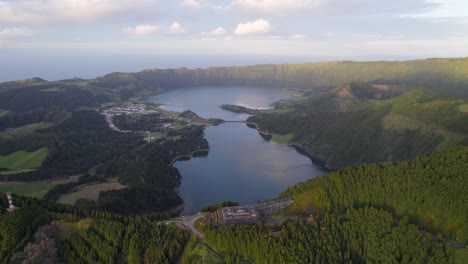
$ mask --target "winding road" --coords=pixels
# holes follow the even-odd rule
[[[205,217],[209,214],[206,213],[199,213],[195,215],[182,216],[175,218],[158,222],[159,224],[163,224],[167,225],[172,224],[179,224],[181,225],[188,230],[201,239],[204,239],[204,235],[197,230],[194,225],[196,221]]]

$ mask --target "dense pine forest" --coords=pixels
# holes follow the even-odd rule
[[[204,242],[221,254],[224,263],[384,263],[455,263],[455,249],[441,239],[450,238],[467,242],[467,235],[464,225],[466,218],[466,173],[468,169],[468,147],[458,147],[443,152],[439,152],[412,160],[396,163],[357,165],[297,185],[286,190],[280,197],[293,197],[296,203],[281,214],[290,219],[279,225],[245,225],[214,228],[207,222],[199,227],[206,237]],[[81,209],[29,198],[15,197],[15,201],[20,208],[13,213],[1,212],[0,223],[1,262],[6,264],[13,255],[15,260],[33,254],[35,247],[46,244],[50,247],[44,257],[60,259],[69,263],[176,263],[180,258],[189,259],[184,249],[192,240],[190,234],[175,227],[163,225],[156,221],[170,216],[166,214],[150,214],[138,216],[124,216],[100,210]],[[6,208],[7,202],[3,194],[0,199],[1,208]]]
[[[19,263],[25,260],[34,260],[38,263],[142,263],[143,259],[149,263],[175,263],[180,257],[186,244],[190,238],[189,234],[172,226],[160,225],[155,221],[170,216],[165,214],[157,214],[141,215],[137,217],[126,217],[109,213],[76,208],[34,200],[29,198],[23,199],[19,197],[15,200],[21,208],[12,213],[0,213],[0,263]],[[2,196],[1,203],[5,206],[5,200]]]
[[[460,241],[468,242],[468,231],[466,227],[468,212],[466,204],[468,183],[468,147],[464,146],[402,162],[398,163],[362,164],[351,166],[339,171],[294,186],[282,193],[281,197],[292,197],[297,201],[296,208],[305,212],[313,212],[313,208],[327,211],[344,212],[349,208],[365,206],[372,206],[385,209],[393,213],[396,218],[407,216],[411,222],[430,231],[443,233],[447,237]]]
[[[241,263],[245,261],[255,263],[395,263],[454,263],[453,249],[446,246],[439,240],[432,240],[431,236],[420,233],[416,226],[403,221],[398,224],[393,223],[392,215],[388,212],[370,207],[356,209],[351,209],[347,211],[346,217],[340,218],[333,214],[326,214],[322,222],[317,225],[308,225],[296,220],[286,222],[274,231],[261,225],[253,226],[232,226],[217,228],[206,228],[207,241],[218,250],[226,255],[225,259],[226,263]]]

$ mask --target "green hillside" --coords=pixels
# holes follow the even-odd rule
[[[453,263],[464,260],[465,250],[454,250],[453,243],[442,238],[449,238],[467,242],[466,215],[468,156],[468,147],[464,146],[399,163],[358,165],[298,184],[284,191],[280,197],[292,197],[295,201],[292,207],[273,217],[284,220],[276,224],[260,223],[252,225],[213,227],[209,218],[196,223],[195,227],[205,235],[202,242],[181,225],[165,224],[158,220],[170,218],[169,214],[153,213],[135,216],[125,216],[97,210],[82,209],[14,195],[14,202],[21,208],[13,213],[5,213],[0,208],[0,262],[17,261],[33,256],[40,262],[52,257],[57,262],[74,263],[82,261],[86,263],[141,263],[145,261],[155,263],[196,263],[211,260],[221,263]],[[6,196],[0,195],[1,208],[5,208]],[[50,249],[46,251],[38,250],[40,246]],[[29,246],[25,247],[28,242],[34,242]],[[52,239],[58,243],[50,243]]]
[[[42,148],[33,152],[23,151],[18,151],[6,156],[0,156],[0,168],[5,169],[0,171],[0,174],[4,175],[9,174],[16,174],[20,172],[30,171],[41,167],[43,161],[46,157],[48,153],[48,148]]]
[[[317,178],[294,186],[283,192],[282,197],[291,197],[296,200],[296,209],[304,213],[310,213],[315,209],[329,211],[344,211],[349,208],[358,207],[369,205],[385,209],[394,213],[398,217],[407,216],[413,222],[426,229],[435,232],[441,232],[446,236],[459,241],[468,242],[468,230],[466,226],[468,209],[465,202],[468,198],[466,190],[468,186],[468,147],[464,146],[441,152],[398,163],[390,163],[359,165],[350,166],[326,176]]]
[[[468,96],[468,58],[458,58],[456,59],[433,59],[406,61],[382,61],[364,62],[344,61],[296,64],[258,65],[238,67],[217,67],[202,69],[156,69],[146,70],[136,73],[113,73],[91,80],[76,79],[50,82],[37,78],[5,83],[0,83],[0,103],[2,111],[19,112],[24,112],[47,109],[53,107],[59,107],[71,110],[83,107],[98,107],[103,103],[124,100],[133,97],[145,97],[165,90],[204,85],[249,85],[271,87],[282,87],[305,88],[314,91],[327,91],[345,83],[358,82],[370,83],[382,86],[398,86],[421,87],[440,94],[450,96]]]
[[[371,88],[376,91],[369,90],[369,85],[353,83],[336,89],[326,94],[309,98],[297,103],[285,106],[294,110],[283,113],[265,113],[249,118],[250,121],[258,124],[261,130],[284,135],[292,132],[294,136],[290,142],[303,148],[308,154],[323,161],[328,168],[341,168],[347,165],[362,162],[372,162],[393,161],[413,158],[428,153],[468,142],[468,114],[459,110],[468,103],[468,99],[460,99],[444,97],[429,91],[418,89],[396,96],[406,90],[400,87],[383,92],[378,88]],[[378,100],[374,98],[389,98]]]
[[[211,261],[225,263],[452,263],[466,259],[466,250],[455,251],[453,245],[464,246],[468,241],[467,215],[468,183],[468,58],[403,61],[354,62],[350,61],[194,69],[155,69],[132,73],[113,73],[91,80],[75,79],[50,82],[36,78],[0,84],[0,181],[35,181],[30,183],[2,183],[0,191],[14,191],[13,203],[20,208],[12,213],[7,212],[7,197],[0,193],[0,263],[19,263],[28,258],[40,263],[199,263]],[[284,191],[281,196],[295,199],[292,206],[256,225],[213,227],[209,217],[193,224],[205,236],[202,241],[190,232],[187,221],[178,220],[174,225],[160,220],[172,218],[184,203],[176,190],[183,179],[178,170],[171,165],[176,158],[196,151],[210,149],[203,133],[206,123],[176,124],[172,130],[157,132],[161,137],[149,143],[144,141],[140,132],[121,133],[110,129],[104,116],[97,111],[103,106],[138,100],[168,90],[203,85],[242,85],[301,88],[302,97],[278,103],[275,109],[260,112],[248,119],[279,143],[299,146],[307,155],[322,161],[326,167],[339,170],[294,186]],[[72,196],[87,186],[107,184],[110,178],[119,183],[120,189],[93,190],[94,199],[78,199],[73,206],[54,203],[64,195]],[[145,131],[151,122],[162,122],[158,114],[151,117],[128,120],[123,116],[113,121],[129,126],[125,130]],[[77,181],[50,182],[50,178],[79,175]]]
[[[5,140],[14,139],[12,138],[22,137],[26,135],[34,133],[36,130],[46,128],[51,125],[43,122],[39,122],[41,123],[34,123],[14,128],[10,128],[9,130],[1,131],[0,134],[0,139]]]
[[[386,85],[403,85],[424,87],[440,94],[455,96],[468,96],[468,90],[468,57],[458,59],[434,59],[407,61],[383,61],[365,62],[343,61],[297,64],[259,65],[239,67],[217,67],[193,70],[184,68],[163,70],[157,69],[143,71],[136,73],[113,73],[97,79],[91,82],[95,86],[112,88],[113,87],[127,88],[131,91],[146,89],[158,90],[203,85],[245,85],[285,87],[310,88],[317,90],[328,90],[345,83],[356,82],[369,82]]]

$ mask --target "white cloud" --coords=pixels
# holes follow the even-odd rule
[[[258,19],[254,21],[249,21],[245,23],[241,23],[239,24],[234,32],[235,35],[247,35],[264,34],[269,33],[271,30],[271,26],[269,22],[269,21],[262,19]]]
[[[198,8],[202,7],[202,3],[198,0],[183,0],[180,4],[180,6],[184,7],[193,8]]]
[[[296,13],[318,16],[340,15],[347,16],[353,16],[365,14],[375,15],[380,14],[391,14],[395,15],[408,14],[418,14],[430,12],[434,10],[438,10],[444,6],[449,6],[451,11],[457,7],[458,13],[463,13],[468,5],[466,0],[448,0],[455,3],[446,4],[447,0],[391,0],[319,0],[232,0],[230,4],[226,5],[224,9],[233,11],[256,15],[269,16],[287,16]]]
[[[321,1],[317,0],[235,0],[226,8],[233,10],[238,10],[243,12],[264,15],[276,15],[281,16],[296,12],[303,11],[311,8],[317,5]]]
[[[130,35],[136,35],[147,36],[159,34],[180,35],[184,34],[186,33],[186,29],[178,22],[174,22],[171,26],[167,27],[168,28],[157,25],[152,25],[148,24],[144,25],[138,25],[134,27],[128,27],[122,29],[123,33]]]
[[[167,31],[168,34],[177,35],[181,35],[186,33],[186,29],[178,22],[174,22],[169,28]]]
[[[24,37],[28,37],[33,35],[33,31],[29,28],[25,27],[14,27],[10,28],[5,28],[1,29],[0,27],[0,38],[9,38]]]
[[[202,35],[207,36],[216,36],[223,35],[227,32],[226,31],[223,27],[219,27],[211,31],[207,32],[203,32]]]
[[[153,35],[161,31],[161,27],[157,25],[139,25],[135,27],[128,27],[123,29],[123,32],[127,34],[140,35]]]
[[[17,0],[15,1],[4,2],[0,6],[0,22],[15,23],[39,23],[62,22],[85,22],[94,21],[118,15],[123,15],[131,11],[141,10],[155,5],[153,0],[121,0],[117,1],[113,0]]]

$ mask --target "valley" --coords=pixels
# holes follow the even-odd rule
[[[0,84],[0,192],[12,192],[17,211],[6,213],[6,195],[0,195],[0,263],[6,263],[13,255],[20,259],[35,251],[34,247],[44,241],[67,263],[142,263],[196,263],[206,258],[218,263],[360,263],[387,262],[452,263],[466,259],[465,249],[455,249],[451,239],[463,247],[468,241],[466,225],[468,120],[467,59],[429,59],[398,62],[336,62],[293,65],[264,65],[202,69],[147,70],[136,73],[114,73],[91,80],[76,79],[50,82],[37,78]],[[231,200],[244,205],[277,198],[293,198],[293,205],[253,225],[214,227],[209,217],[190,217],[190,229],[197,229],[196,236],[185,231],[187,223],[174,217],[196,214],[205,206]]]

